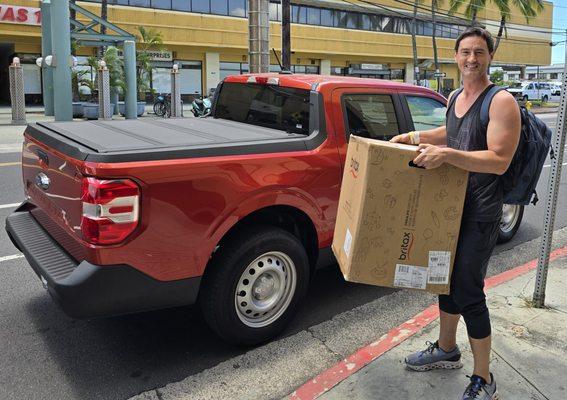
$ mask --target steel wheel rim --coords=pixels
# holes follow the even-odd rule
[[[519,205],[513,205],[503,204],[503,212],[502,217],[500,223],[500,228],[502,232],[507,233],[511,232],[516,224],[519,218]]]
[[[297,281],[297,274],[295,265],[289,256],[281,252],[272,252],[261,255],[247,266],[238,281],[235,293],[235,308],[239,319],[247,326],[257,328],[268,326],[278,319],[287,310],[295,292]]]

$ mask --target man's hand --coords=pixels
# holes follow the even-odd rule
[[[446,162],[446,153],[443,148],[438,147],[434,145],[426,144],[420,144],[417,150],[420,153],[413,161],[417,166],[426,168],[427,169],[432,169],[437,168]]]
[[[390,139],[390,142],[397,143],[409,144],[413,144],[410,136],[409,133],[403,133],[405,134],[401,134],[397,135]]]

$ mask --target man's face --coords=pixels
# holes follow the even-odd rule
[[[487,44],[483,38],[476,36],[471,36],[464,39],[460,42],[459,47],[455,55],[455,59],[462,74],[463,78],[479,78],[486,74],[493,57],[489,52]]]

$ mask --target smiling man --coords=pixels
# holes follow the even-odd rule
[[[434,343],[429,343],[426,349],[411,354],[404,360],[408,369],[419,371],[462,368],[461,354],[456,342],[456,333],[460,315],[464,318],[474,359],[474,369],[461,400],[484,400],[497,399],[496,381],[488,369],[491,349],[491,325],[484,292],[484,280],[489,259],[496,243],[503,202],[503,192],[500,177],[508,168],[519,142],[521,123],[519,108],[513,97],[506,91],[500,91],[493,97],[489,109],[489,122],[487,127],[483,127],[480,121],[480,111],[483,100],[493,86],[486,73],[493,57],[494,43],[490,32],[476,27],[468,29],[457,38],[455,49],[455,59],[461,72],[463,87],[449,95],[446,125],[429,131],[407,133],[393,137],[392,142],[419,144],[419,154],[414,161],[417,165],[427,169],[436,168],[445,163],[470,171],[463,215],[451,281],[450,295],[439,295],[440,321],[439,339]]]

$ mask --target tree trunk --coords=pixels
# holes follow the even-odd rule
[[[506,22],[506,18],[503,14],[501,18],[499,30],[496,39],[494,48],[494,52],[495,54],[499,46],[501,39],[503,35]]]
[[[414,0],[413,16],[411,33],[412,39],[413,61],[414,80],[414,84],[420,85],[419,74],[417,54],[416,31],[417,14],[418,0]]]
[[[290,14],[291,4],[290,0],[282,0],[282,40],[282,67],[286,70],[291,71],[291,47],[290,24]]]
[[[432,37],[432,41],[434,57],[434,61],[436,74],[440,73],[438,56],[438,52],[436,40],[436,16],[437,0],[432,0],[431,6],[432,24],[433,30]],[[442,92],[441,87],[441,77],[437,76],[437,92],[440,93]]]
[[[107,13],[108,5],[108,1],[106,0],[102,0],[101,3],[101,19],[106,22],[108,18]],[[101,46],[99,49],[99,58],[102,58],[104,54],[105,50],[105,46]],[[100,33],[102,34],[106,34],[106,27],[105,25],[101,25],[100,29]]]
[[[471,26],[473,27],[477,25],[477,11],[476,7],[473,7],[471,19]]]

